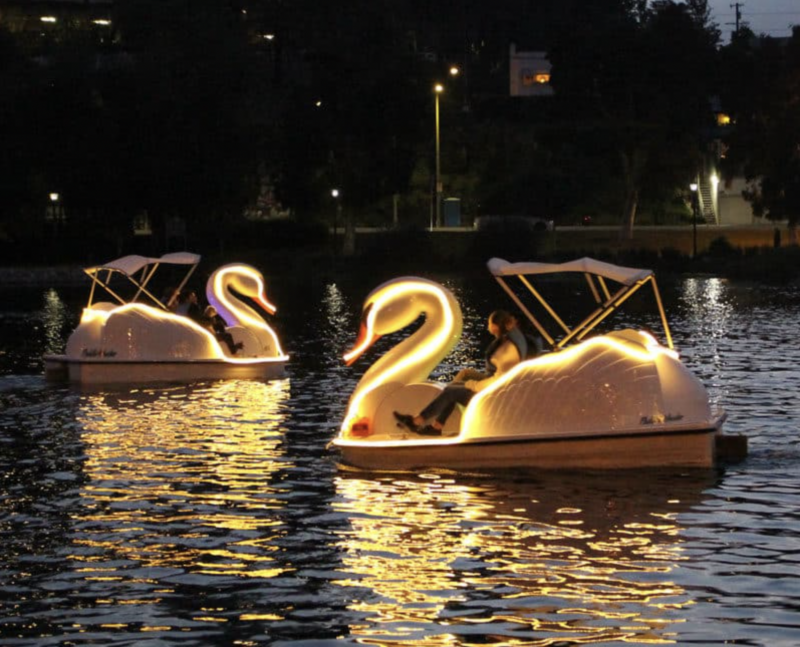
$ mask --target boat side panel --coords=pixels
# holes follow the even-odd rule
[[[444,445],[434,442],[395,447],[339,446],[344,462],[353,467],[376,470],[413,470],[421,468],[476,469],[526,468],[547,469],[609,469],[655,467],[713,467],[715,460],[714,428],[700,431],[631,436],[611,436],[563,440],[545,440],[528,442],[482,443]]]
[[[239,364],[220,362],[140,362],[121,363],[99,362],[68,362],[67,367],[69,381],[86,385],[161,382],[189,382],[201,380],[234,379],[276,379],[284,376],[286,362],[272,361],[266,362]]]

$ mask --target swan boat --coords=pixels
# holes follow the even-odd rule
[[[344,467],[375,470],[535,468],[594,469],[661,467],[709,467],[717,464],[725,412],[711,407],[706,389],[680,360],[674,347],[653,271],[621,267],[585,258],[563,264],[509,263],[499,258],[488,261],[490,272],[542,336],[542,352],[520,363],[449,416],[441,437],[422,436],[397,426],[392,411],[418,413],[445,385],[428,381],[430,373],[458,342],[462,331],[462,313],[456,298],[443,286],[426,279],[409,276],[391,280],[375,289],[365,301],[359,338],[344,360],[350,365],[381,336],[401,331],[424,315],[421,325],[368,368],[352,393],[340,431],[330,444],[338,450]],[[575,325],[568,325],[533,283],[533,279],[575,273],[584,275],[594,302],[589,315]],[[634,293],[650,284],[664,329],[665,346],[649,332],[627,329],[589,336],[591,332]],[[525,291],[534,298],[530,308],[519,294]]]
[[[209,304],[215,307],[240,350],[234,355],[211,331],[185,316],[171,312],[153,292],[154,276],[160,268],[170,268],[184,276],[175,290],[181,291],[200,262],[200,256],[185,251],[154,258],[135,255],[126,256],[102,265],[83,269],[92,281],[91,291],[78,326],[69,337],[64,354],[44,356],[45,378],[52,381],[63,380],[86,385],[120,383],[175,382],[223,379],[269,379],[283,377],[287,359],[277,335],[260,313],[241,297],[257,304],[268,314],[274,314],[276,307],[266,299],[263,275],[253,267],[242,264],[227,264],[215,270],[207,280],[206,293]]]

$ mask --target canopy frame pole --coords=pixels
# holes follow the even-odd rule
[[[606,302],[612,297],[608,288],[604,277],[598,275],[597,280],[602,289]]]
[[[146,288],[148,282],[159,265],[159,263],[154,263],[151,271],[147,272],[147,266],[142,268],[142,276],[138,283],[133,278],[129,277],[132,282],[137,286],[137,290],[135,296],[131,299],[131,303],[135,303],[143,292],[152,298],[152,296]]]
[[[517,275],[520,280],[528,289],[538,301],[546,310],[554,320],[562,329],[565,333],[569,333],[570,329],[557,314],[553,308],[549,304],[537,291],[524,275]]]
[[[188,272],[182,281],[176,289],[176,291],[180,294],[185,286],[188,282],[192,274],[195,270],[197,266],[196,262]]]
[[[670,349],[674,349],[672,338],[666,315],[654,274],[649,277],[652,284],[653,291],[660,314],[665,333],[667,344]]]
[[[143,293],[149,297],[156,305],[164,310],[167,310],[166,305],[162,303],[160,299],[154,295],[146,287],[160,265],[160,263],[154,263],[151,270],[148,273],[147,268],[143,268],[143,275],[141,283],[138,287],[139,288],[136,294],[130,302],[136,302],[140,295]]]
[[[99,285],[110,295],[122,305],[125,305],[126,301],[111,288],[109,284],[109,280],[113,270],[109,270],[109,276],[105,282],[96,275],[86,271],[87,275],[92,279],[92,287],[90,297],[89,306],[91,306],[95,288],[95,285]]]
[[[588,327],[584,330],[578,333],[575,337],[576,340],[580,341],[593,329],[616,310],[643,286],[648,279],[645,279],[630,286],[625,286],[615,294],[612,300],[604,305],[603,309],[594,313],[594,320],[585,322]],[[591,326],[587,325],[591,322]]]
[[[584,273],[584,276],[589,287],[591,291],[596,304],[602,304],[602,300],[600,295],[594,282],[593,277],[590,273]]]
[[[94,276],[90,273],[85,270],[83,271],[92,279],[92,283],[89,296],[87,307],[91,307],[93,300],[96,285],[96,281]]]
[[[581,340],[640,288],[643,283],[640,281],[635,284],[628,286],[623,285],[612,297],[575,327],[572,333],[568,335],[559,342],[558,347],[562,347],[574,339],[578,341]]]

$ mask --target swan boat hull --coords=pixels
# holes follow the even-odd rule
[[[381,471],[415,471],[425,467],[451,470],[544,469],[623,469],[668,467],[711,468],[718,462],[717,447],[724,415],[705,426],[693,429],[598,433],[568,437],[493,438],[468,441],[444,438],[438,439],[408,439],[398,442],[360,442],[337,439],[334,444],[340,452],[342,466],[359,469]]]
[[[146,361],[128,360],[78,359],[70,358],[65,355],[53,355],[44,357],[45,367],[45,378],[49,381],[65,381],[87,385],[98,385],[132,383],[183,382],[230,379],[259,379],[264,380],[279,379],[285,376],[286,359],[268,359],[237,363],[219,359],[171,361]]]

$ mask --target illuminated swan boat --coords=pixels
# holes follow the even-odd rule
[[[283,376],[287,359],[275,332],[258,312],[239,296],[247,297],[271,315],[277,309],[266,299],[263,276],[254,268],[241,264],[230,264],[219,268],[209,277],[206,287],[207,299],[226,323],[226,330],[241,349],[233,356],[226,345],[220,343],[213,332],[185,316],[172,313],[151,291],[155,271],[164,266],[184,266],[185,274],[178,291],[185,285],[200,260],[198,255],[182,252],[155,258],[127,256],[103,265],[83,270],[92,280],[92,290],[78,326],[68,339],[65,354],[45,356],[45,375],[47,379],[63,379],[82,384],[132,383],[164,381],[182,382],[234,378],[252,378],[269,379]],[[115,301],[94,301],[99,288]],[[111,282],[121,278],[127,279],[120,288]]]
[[[351,397],[339,435],[332,441],[346,465],[365,469],[410,470],[426,467],[458,469],[525,467],[552,468],[616,468],[662,466],[712,466],[725,413],[712,410],[705,387],[677,358],[652,271],[619,267],[589,259],[557,265],[530,263],[512,264],[493,258],[488,268],[550,346],[551,351],[522,362],[450,415],[441,437],[420,436],[397,426],[392,411],[417,413],[444,386],[426,381],[434,367],[449,353],[461,336],[462,316],[456,299],[446,288],[428,280],[410,277],[396,279],[379,286],[366,298],[359,340],[344,359],[352,364],[380,336],[400,331],[424,315],[424,323],[365,372]],[[593,313],[574,328],[567,325],[531,283],[530,276],[578,271],[586,276],[597,304]],[[661,346],[651,334],[628,329],[585,338],[590,331],[633,293],[647,283],[652,285],[665,330],[668,346]],[[516,276],[563,332],[561,340],[552,336],[507,282]],[[612,294],[608,289],[611,282],[619,282],[621,287]]]

